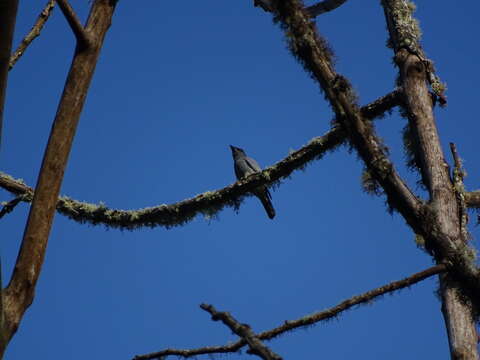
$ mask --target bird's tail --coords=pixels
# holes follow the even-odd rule
[[[268,217],[272,219],[276,216],[275,210],[271,201],[271,195],[268,189],[267,188],[263,188],[262,190],[257,192],[257,196],[260,200],[267,213]]]

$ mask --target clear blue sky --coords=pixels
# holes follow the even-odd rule
[[[413,236],[400,216],[387,214],[383,198],[373,198],[360,191],[361,162],[342,148],[296,173],[272,194],[278,217],[269,221],[257,199],[248,197],[238,213],[226,208],[215,221],[197,218],[185,226],[169,230],[158,228],[127,232],[77,224],[57,214],[35,298],[7,352],[6,359],[129,359],[135,355],[171,347],[189,348],[237,340],[224,325],[213,322],[197,305],[207,301],[261,331],[332,305],[351,296],[430,267],[432,259],[416,247]],[[81,119],[61,192],[71,197],[123,209],[138,208],[179,201],[205,191],[223,187],[235,181],[229,143],[243,148],[263,166],[271,165],[327,130],[332,114],[318,88],[286,50],[282,32],[272,24],[271,16],[252,6],[252,1],[135,1],[121,0],[108,34]],[[449,359],[447,338],[436,294],[437,280],[432,279],[329,322],[284,336],[267,344],[286,359],[437,359]],[[49,132],[73,53],[74,39],[59,9],[55,10],[44,31],[10,73],[0,169],[34,186]],[[426,53],[435,61],[440,76],[448,83],[448,108],[435,110],[443,143],[455,142],[468,170],[467,185],[472,189],[480,186],[480,160],[478,156],[479,120],[473,105],[478,104],[478,2],[470,1],[455,6],[444,0],[429,4],[419,1],[418,17],[420,21]],[[337,56],[337,70],[351,79],[363,105],[392,90],[397,71],[392,65],[392,52],[384,46],[387,38],[383,13],[378,1],[351,1],[335,11],[316,20],[321,33],[329,40]],[[29,207],[23,204],[0,222],[3,240],[1,245],[4,282],[11,274]],[[413,188],[416,177],[405,169],[400,134],[405,121],[395,114],[378,122],[378,130],[390,146],[392,157]],[[21,1],[15,43],[28,31],[44,2]],[[90,2],[71,0],[72,5],[85,20]],[[478,245],[479,228],[473,228],[474,244]],[[229,355],[228,359],[245,359],[246,355]],[[2,201],[11,197],[2,191]]]

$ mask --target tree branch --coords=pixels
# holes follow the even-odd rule
[[[465,194],[465,199],[467,207],[479,209],[480,207],[480,190],[475,190],[477,191],[467,192]]]
[[[73,32],[75,36],[80,47],[86,48],[92,45],[92,40],[90,35],[80,21],[76,15],[73,9],[68,2],[68,0],[57,0],[58,5],[63,13]]]
[[[240,324],[229,312],[218,312],[212,305],[206,304],[201,304],[200,307],[211,314],[213,321],[221,321],[230,328],[232,332],[241,337],[243,341],[247,343],[249,347],[249,353],[257,355],[265,360],[282,360],[282,358],[271,350],[261,342],[252,330],[250,326],[246,324]]]
[[[470,238],[467,227],[468,219],[467,207],[465,199],[465,195],[464,178],[466,174],[463,168],[462,163],[457,151],[455,144],[451,142],[449,145],[454,161],[454,167],[452,176],[452,180],[454,187],[454,191],[457,199],[458,209],[458,216],[460,224],[460,232],[462,237],[465,241]]]
[[[13,211],[16,206],[22,201],[23,201],[23,195],[20,195],[8,202],[4,203],[2,208],[0,211],[0,219],[4,217],[7,214]]]
[[[309,19],[300,0],[286,0],[276,3],[275,15],[287,35],[286,37],[291,52],[318,83],[323,90],[337,117],[338,122],[347,130],[350,141],[360,155],[372,176],[384,189],[390,206],[400,212],[412,228],[416,229],[423,210],[423,204],[411,191],[400,177],[394,167],[385,154],[384,147],[376,134],[371,123],[364,121],[363,116],[356,103],[356,97],[351,86],[345,78],[335,72],[332,63],[332,56],[330,48],[317,32],[315,26]]]
[[[5,323],[4,334],[8,342],[15,333],[26,310],[33,301],[35,289],[42,266],[60,189],[69,154],[76,129],[105,35],[111,23],[115,5],[111,0],[97,0],[93,2],[87,24],[87,30],[94,34],[95,46],[84,49],[77,46],[58,108],[45,152],[33,200],[19,252],[10,282],[4,292],[4,299]],[[0,349],[0,359],[6,349],[4,345]]]
[[[430,277],[447,271],[446,265],[438,265],[414,274],[401,280],[390,283],[357,296],[354,296],[326,310],[315,313],[295,320],[285,321],[282,325],[270,330],[257,334],[256,337],[261,340],[270,340],[279,336],[287,332],[291,331],[339,316],[342,313],[356,306],[367,304],[376,299],[388,293],[392,293],[402,289],[413,285]],[[172,355],[184,357],[190,357],[204,354],[225,353],[229,353],[236,352],[247,344],[245,340],[239,340],[237,342],[222,346],[212,346],[189,350],[183,349],[168,349],[148,354],[135,356],[133,360],[143,360],[160,359]]]
[[[44,25],[48,19],[55,5],[55,0],[49,0],[48,2],[38,17],[35,23],[30,31],[23,39],[20,44],[10,58],[9,65],[9,70],[11,70],[15,64],[24,53],[27,48],[32,42],[35,38],[39,36],[42,29]]]
[[[9,61],[11,52],[13,36],[15,27],[18,4],[18,0],[4,0],[0,2],[0,78],[0,147],[1,147],[3,123],[4,106],[5,102],[9,65]]]
[[[344,4],[347,0],[325,0],[318,3],[308,7],[305,9],[309,16],[313,18],[317,17],[317,16],[322,14],[333,10],[339,7]]]
[[[9,60],[11,52],[13,36],[15,27],[18,4],[18,0],[2,0],[0,3],[0,147],[1,149],[4,109],[7,86]],[[8,336],[6,336],[5,325],[5,313],[3,284],[1,276],[1,268],[0,271],[0,349],[5,348],[8,341]],[[0,351],[0,359],[2,358],[3,352]]]
[[[430,202],[425,212],[425,218],[416,232],[424,236],[426,249],[434,256],[437,262],[451,262],[452,271],[448,274],[440,277],[440,289],[442,300],[442,309],[449,337],[450,350],[453,358],[478,359],[477,342],[476,318],[473,314],[472,303],[480,306],[480,275],[476,264],[474,250],[467,245],[468,233],[466,229],[466,214],[462,209],[463,189],[454,189],[450,176],[448,164],[445,160],[434,117],[432,100],[427,85],[429,81],[433,91],[443,100],[445,88],[434,73],[433,63],[426,58],[419,42],[421,33],[417,21],[413,16],[414,4],[407,0],[381,0],[390,34],[390,43],[395,53],[395,62],[400,71],[400,82],[405,91],[406,101],[405,107],[413,139],[415,156],[422,176],[422,180],[429,192]]]
[[[62,214],[76,221],[95,225],[102,224],[110,227],[126,229],[134,229],[145,226],[152,227],[158,226],[171,227],[181,225],[193,219],[196,215],[203,214],[213,216],[225,206],[238,207],[242,197],[259,185],[269,185],[277,183],[282,179],[289,177],[293,171],[304,168],[308,163],[316,159],[320,159],[327,151],[332,151],[346,140],[346,136],[340,127],[335,127],[324,135],[313,139],[306,145],[262,172],[251,176],[246,179],[224,188],[211,192],[207,192],[173,204],[163,205],[136,210],[125,210],[111,209],[102,204],[93,204],[82,202],[65,197],[60,197],[56,206],[57,210]],[[364,118],[371,120],[382,115],[387,111],[403,102],[402,91],[398,89],[361,108]],[[27,194],[33,194],[33,189],[5,174],[0,174],[0,187],[16,195]],[[32,198],[26,197],[25,202]]]

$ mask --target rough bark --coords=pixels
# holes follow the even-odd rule
[[[58,5],[63,13],[70,27],[76,38],[77,42],[77,47],[85,48],[93,45],[89,34],[81,23],[73,9],[70,5],[67,0],[57,0]]]
[[[18,8],[18,0],[2,0],[0,3],[0,147],[1,145],[4,107],[7,82],[11,51],[12,47],[12,41],[15,27],[17,10]]]
[[[473,261],[468,259],[467,251],[459,217],[459,206],[449,173],[449,166],[445,160],[433,114],[433,105],[428,86],[429,65],[418,42],[419,38],[418,24],[412,16],[413,7],[411,2],[404,0],[382,0],[391,42],[395,52],[395,61],[400,71],[400,82],[404,90],[408,120],[417,146],[415,153],[419,161],[422,180],[429,191],[430,199],[427,216],[424,220],[423,232],[428,250],[432,252],[437,262],[454,259],[454,267],[461,272],[473,266]],[[448,332],[451,355],[452,359],[478,359],[476,328],[471,304],[466,294],[474,294],[477,290],[465,289],[470,283],[475,283],[475,275],[478,271],[472,269],[470,281],[463,282],[455,279],[455,274],[440,277],[440,288],[443,313]],[[458,289],[464,287],[461,296]]]
[[[463,293],[460,289],[459,284],[448,274],[440,275],[440,291],[442,303],[442,311],[447,331],[451,355],[452,360],[463,360],[478,359],[478,349],[477,351],[478,336],[475,325],[471,320],[476,315],[472,313],[472,303]]]
[[[16,20],[16,16],[18,7],[18,0],[5,0],[0,2],[0,147],[1,149],[2,137],[4,107],[7,84],[9,66],[12,43]],[[0,348],[4,348],[7,341],[7,336],[5,332],[4,302],[3,299],[4,298],[2,277],[1,268],[1,260],[0,262]],[[1,352],[0,354],[0,359],[3,357]]]
[[[25,231],[11,280],[4,292],[5,334],[7,342],[11,339],[18,327],[24,313],[33,301],[35,288],[42,266],[60,188],[75,132],[105,35],[110,25],[115,6],[114,2],[107,0],[96,0],[92,6],[85,30],[90,33],[93,40],[91,47],[77,46],[47,145]],[[4,354],[5,346],[1,346],[0,354]]]

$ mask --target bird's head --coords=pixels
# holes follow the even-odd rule
[[[235,158],[239,156],[246,156],[245,151],[243,149],[230,145],[231,150],[232,152],[232,156]]]

